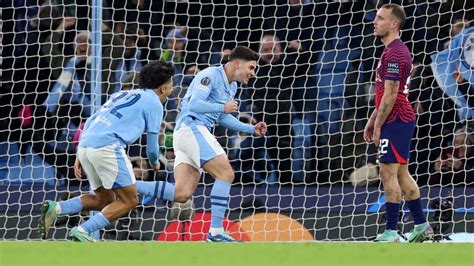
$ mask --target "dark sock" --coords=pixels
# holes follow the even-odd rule
[[[406,201],[406,205],[407,204],[413,218],[415,225],[417,225],[422,224],[426,222],[426,218],[423,212],[423,211],[420,198],[410,201]]]
[[[397,230],[398,225],[398,221],[400,208],[400,203],[395,203],[387,202],[386,205],[386,220],[387,218],[386,226],[386,230]]]

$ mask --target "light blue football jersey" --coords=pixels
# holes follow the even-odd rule
[[[184,98],[180,106],[180,113],[177,118],[176,129],[177,129],[188,119],[193,119],[195,123],[203,125],[210,130],[222,116],[224,113],[224,105],[233,100],[237,89],[237,84],[235,81],[229,84],[229,82],[225,73],[223,65],[219,66],[211,67],[199,72],[195,77],[190,85]]]
[[[123,146],[133,144],[144,132],[160,134],[159,133],[163,117],[163,106],[158,95],[151,89],[138,89],[118,92],[112,95],[108,101],[94,114],[87,120],[79,142],[80,147],[100,148],[109,145],[113,143],[120,142]]]

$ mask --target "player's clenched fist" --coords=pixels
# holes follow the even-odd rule
[[[267,124],[264,122],[260,122],[256,124],[254,134],[257,136],[262,136],[266,134],[267,132]]]
[[[226,113],[230,113],[238,111],[238,105],[236,101],[232,101],[225,104],[224,108],[224,112]]]

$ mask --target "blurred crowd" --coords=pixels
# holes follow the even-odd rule
[[[226,148],[238,177],[235,181],[245,184],[333,184],[351,181],[355,185],[366,184],[370,176],[352,174],[376,162],[376,148],[363,142],[362,131],[374,100],[373,84],[375,67],[384,45],[371,34],[377,6],[390,1],[370,1],[246,0],[233,8],[224,1],[190,1],[104,0],[101,50],[102,104],[112,94],[120,90],[137,89],[137,75],[141,68],[153,59],[165,59],[174,63],[177,71],[173,79],[175,88],[165,107],[165,122],[160,139],[162,171],[156,174],[149,170],[145,159],[144,138],[128,148],[137,178],[147,180],[172,180],[173,161],[172,133],[180,101],[195,74],[210,66],[225,63],[228,52],[237,45],[246,45],[260,53],[256,77],[249,85],[241,87],[236,97],[240,107],[238,118],[245,122],[265,121],[270,127],[265,139],[216,127],[214,131],[219,142]],[[91,10],[88,0],[5,0],[2,11],[3,33],[3,91],[1,97],[0,143],[1,171],[9,168],[9,143],[16,143],[20,157],[33,153],[55,167],[58,180],[75,183],[72,168],[75,158],[76,146],[84,123],[93,111],[91,64]],[[390,2],[402,3],[408,16],[401,37],[413,54],[414,64],[409,89],[409,97],[418,116],[410,160],[410,170],[420,185],[474,185],[474,128],[472,112],[474,105],[474,84],[458,70],[448,74],[455,80],[455,93],[444,88],[432,67],[432,56],[445,50],[455,49],[454,38],[472,28],[473,3],[461,1],[427,1],[406,0]]]

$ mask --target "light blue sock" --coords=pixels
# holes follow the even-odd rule
[[[85,231],[90,234],[96,231],[97,230],[104,228],[110,224],[109,220],[101,213],[97,213],[84,223],[79,226]]]
[[[223,221],[226,211],[228,207],[228,201],[231,184],[227,182],[219,180],[216,180],[212,188],[211,193],[211,228],[223,228]]]
[[[175,197],[175,185],[171,183],[160,181],[137,181],[136,184],[137,192],[143,195],[169,201],[174,201]]]
[[[81,210],[82,212],[83,206],[80,197],[74,197],[74,198],[64,201],[59,201],[58,204],[60,205],[61,211],[61,215],[65,215],[79,213]]]

